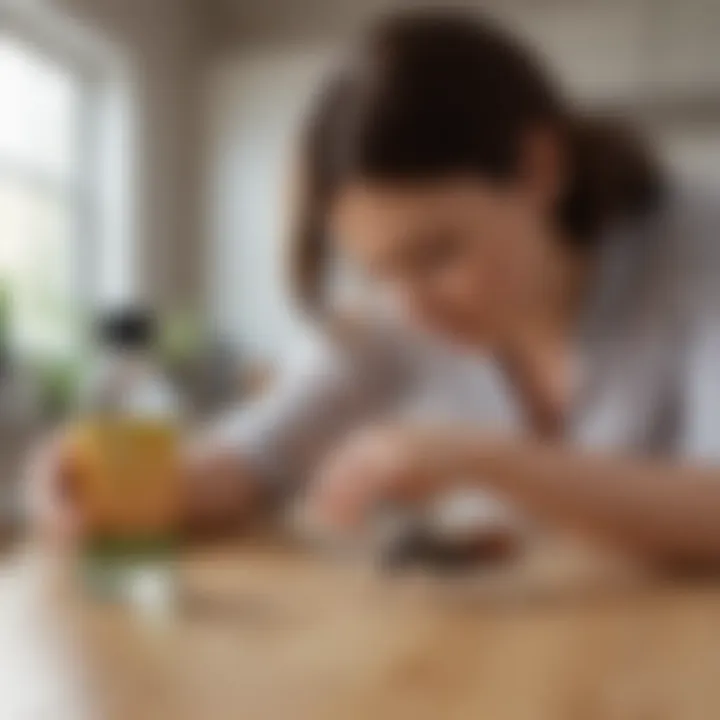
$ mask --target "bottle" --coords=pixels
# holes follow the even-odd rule
[[[174,567],[179,492],[178,451],[181,426],[181,410],[179,398],[155,361],[156,330],[152,315],[137,309],[127,309],[107,315],[98,325],[98,353],[81,396],[80,413],[73,433],[76,483],[79,502],[87,525],[83,555],[84,574],[90,590],[105,598],[129,601],[149,610],[161,609],[172,603],[175,592]]]

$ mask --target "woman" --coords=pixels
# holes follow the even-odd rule
[[[337,524],[358,521],[381,499],[421,500],[451,488],[459,479],[486,488],[544,520],[577,527],[656,560],[720,561],[720,467],[709,462],[720,449],[720,370],[714,352],[720,319],[715,288],[714,208],[711,203],[661,182],[651,154],[624,128],[580,117],[565,101],[530,54],[493,25],[463,16],[438,12],[397,16],[380,24],[336,74],[316,104],[306,129],[299,208],[293,246],[297,290],[306,308],[327,329],[331,328],[333,269],[345,264],[371,282],[374,310],[359,324],[329,332],[309,368],[282,384],[259,405],[225,421],[194,447],[188,465],[187,521],[214,528],[234,522],[261,497],[307,476],[316,507]],[[68,517],[56,496],[43,505],[53,518]]]

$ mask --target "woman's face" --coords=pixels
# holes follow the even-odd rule
[[[502,341],[503,336],[532,312],[543,289],[543,280],[547,275],[548,250],[547,211],[536,195],[520,187],[491,185],[475,179],[456,179],[432,184],[411,186],[357,183],[349,185],[339,194],[331,215],[331,229],[343,255],[380,286],[413,321],[462,343],[491,346]]]

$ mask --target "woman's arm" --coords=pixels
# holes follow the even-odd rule
[[[514,442],[489,442],[481,440],[468,444],[467,455],[469,473],[539,516],[594,535],[660,561],[720,562],[720,468],[695,466],[663,460],[654,460],[588,453],[568,446],[528,441]]]
[[[579,530],[652,559],[665,562],[720,562],[720,468],[686,465],[668,460],[653,460],[591,453],[565,445],[537,442],[527,439],[508,440],[492,438],[481,431],[462,429],[375,428],[350,441],[328,460],[318,480],[316,499],[325,517],[334,522],[353,522],[383,496],[415,500],[442,491],[459,482],[488,487],[537,516],[554,523]]]
[[[246,521],[305,481],[317,461],[347,429],[401,392],[411,376],[405,369],[405,360],[396,337],[385,327],[356,324],[341,338],[314,343],[300,363],[282,376],[267,393],[248,404],[230,411],[190,438],[181,461],[182,489],[180,507],[183,528],[193,537],[222,535],[243,528]],[[56,442],[55,460],[46,464],[47,471],[33,474],[43,479],[34,483],[45,489],[40,492],[50,516],[72,510],[72,503],[58,502],[59,471],[65,451]]]
[[[181,524],[188,535],[194,537],[223,535],[244,527],[244,523],[266,505],[271,495],[264,480],[258,476],[241,454],[216,447],[211,443],[200,441],[192,444],[183,458],[181,470],[182,486],[180,502]]]

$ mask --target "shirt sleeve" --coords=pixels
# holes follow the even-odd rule
[[[232,411],[214,423],[208,435],[208,441],[236,455],[261,482],[269,483],[274,490],[286,492],[305,480],[325,451],[355,424],[382,414],[400,397],[408,386],[412,372],[402,347],[387,329],[367,328],[354,332],[350,342],[318,340],[298,363],[282,372],[279,380],[267,395],[248,405]]]

